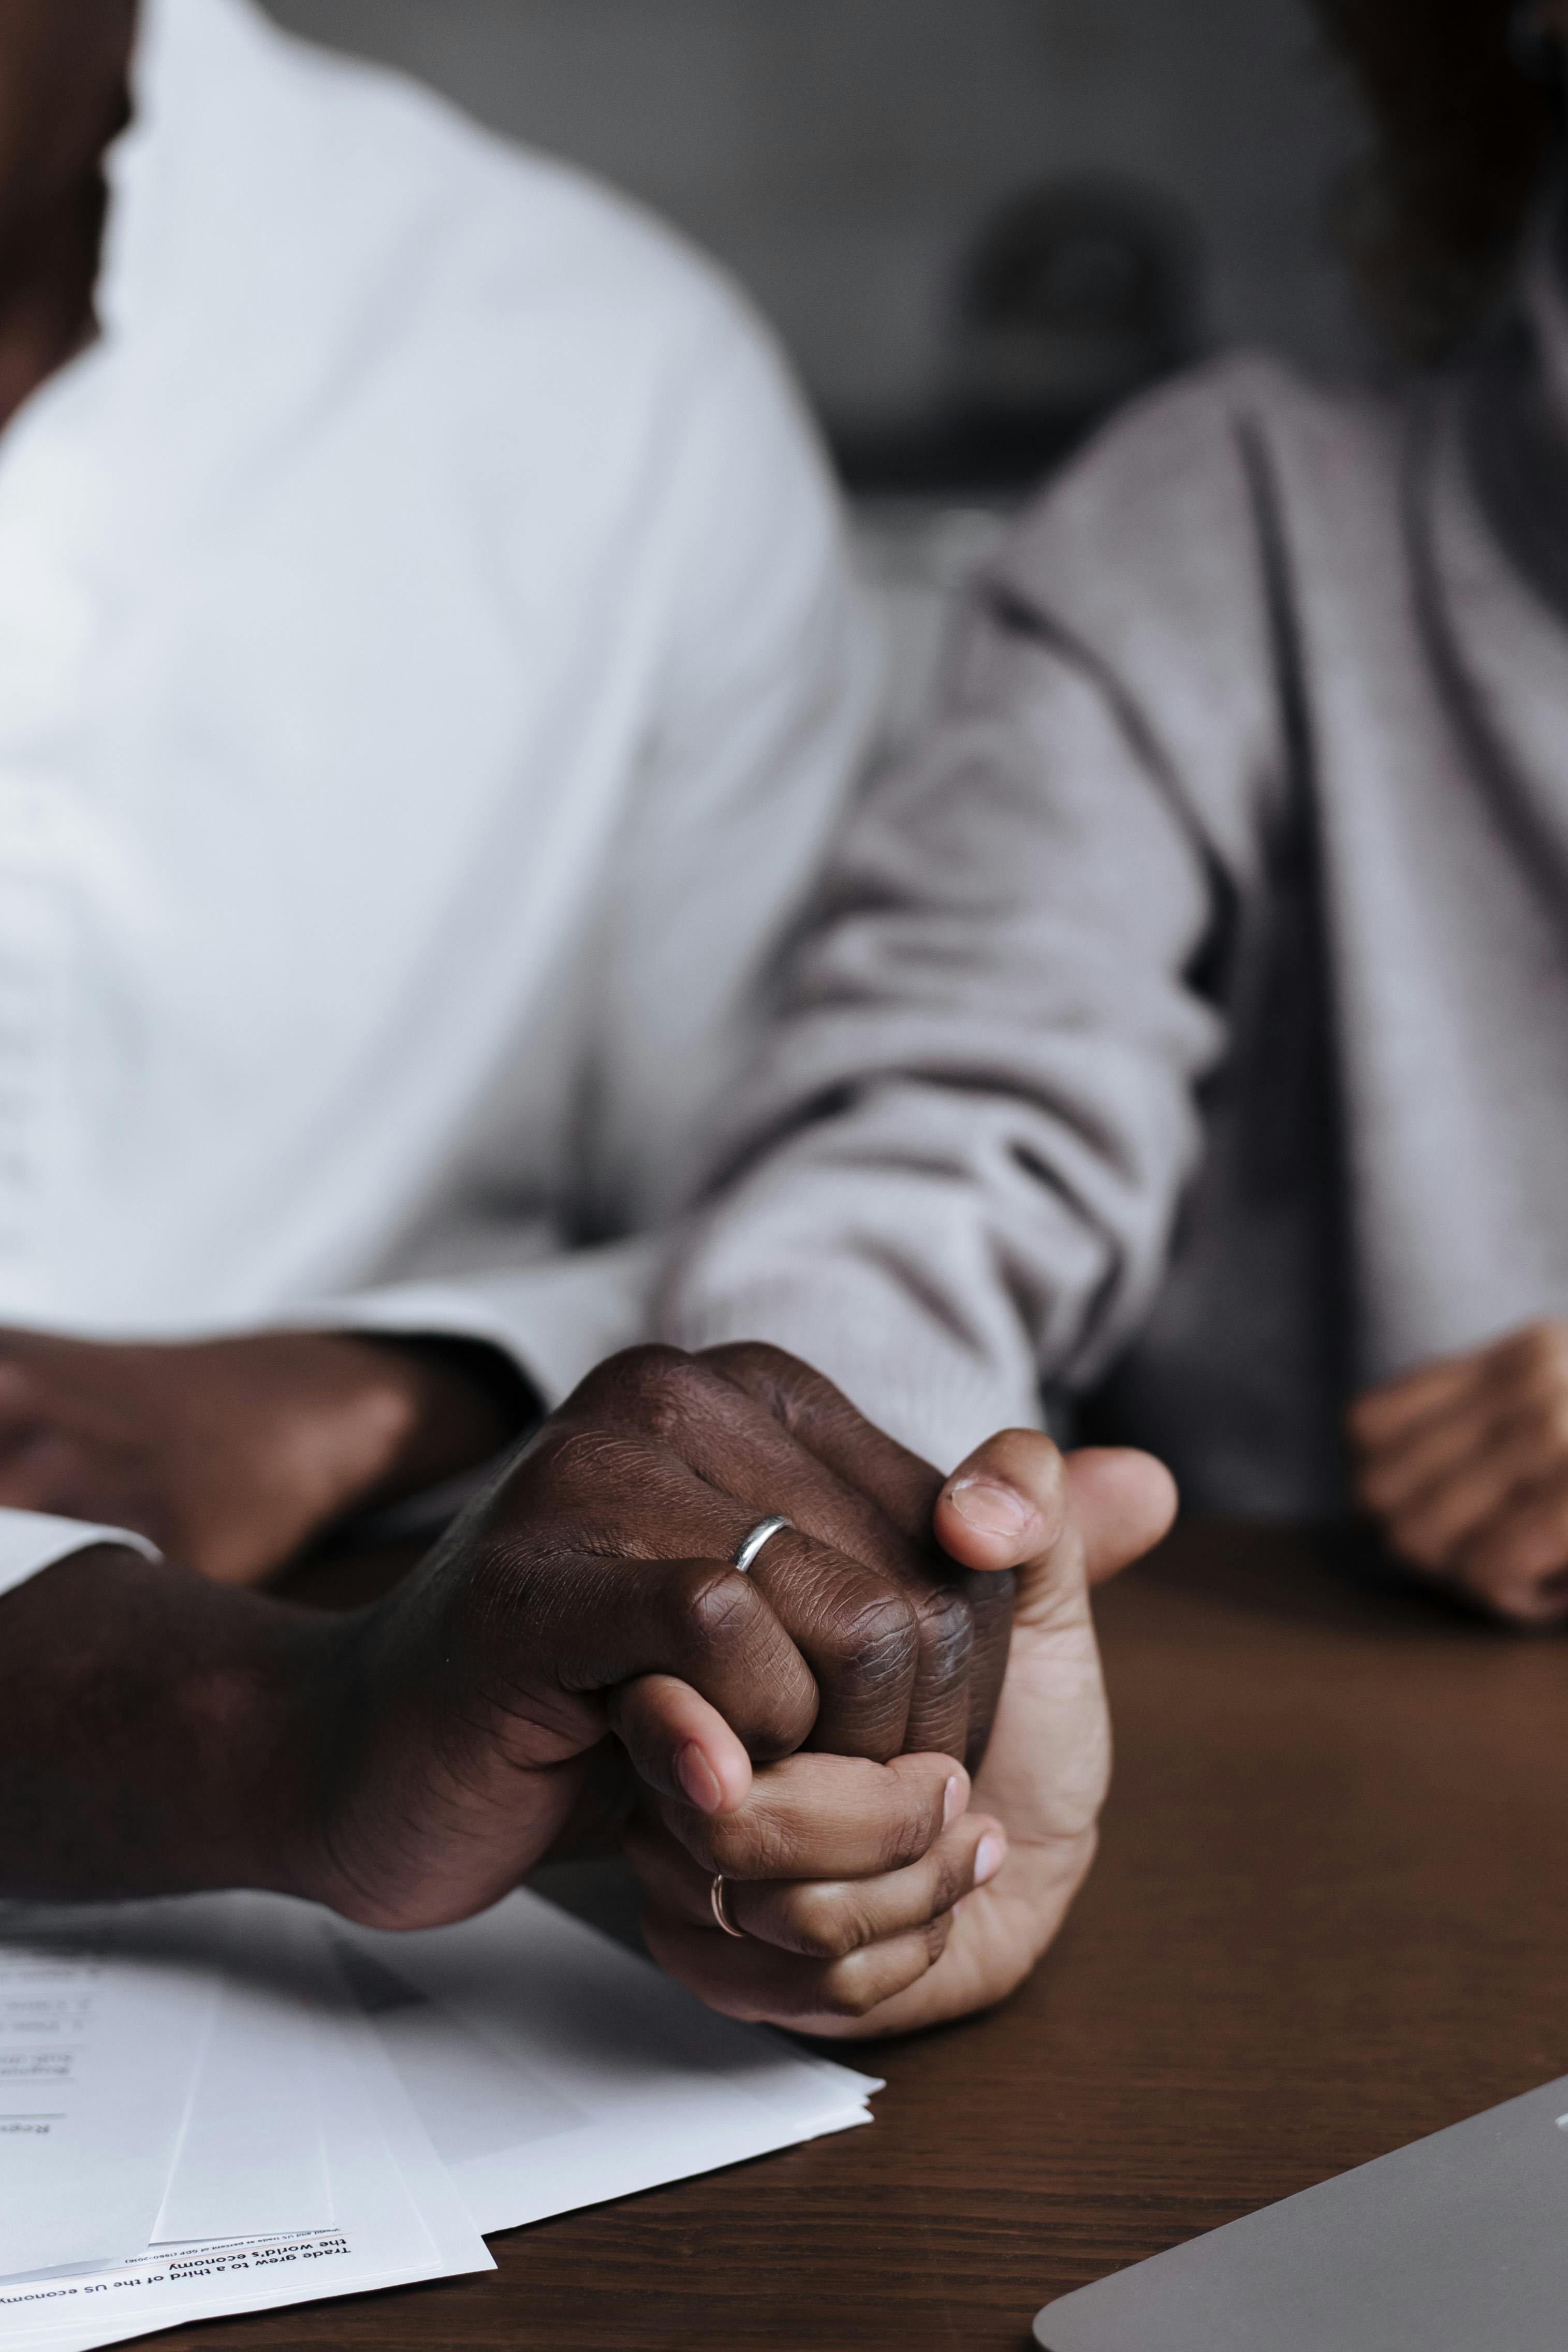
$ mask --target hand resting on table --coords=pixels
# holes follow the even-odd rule
[[[0,1604],[0,1893],[100,1897],[246,1883],[307,1895],[383,1927],[430,1926],[479,1910],[590,1824],[617,1827],[636,1809],[633,1850],[652,1873],[673,1821],[695,1870],[705,1835],[740,1889],[742,1939],[713,1934],[697,1961],[664,1933],[668,1880],[653,1902],[661,1956],[723,2007],[873,2032],[920,2022],[998,1997],[1043,1948],[1088,1863],[1106,1764],[1105,1726],[1083,1584],[1157,1534],[1170,1507],[1168,1480],[1140,1457],[1083,1457],[1064,1471],[1045,1440],[1019,1434],[989,1450],[1019,1499],[1007,1533],[988,1527],[979,1476],[949,1486],[882,1437],[815,1373],[770,1349],[727,1349],[698,1359],[647,1349],[601,1366],[419,1569],[375,1607],[337,1619],[104,1549],[57,1563]],[[727,1563],[760,1517],[790,1517],[745,1576]],[[1019,1638],[1008,1654],[1014,1560],[1024,1562]],[[999,1865],[980,1894],[953,1906],[992,1861]]]
[[[1431,1363],[1363,1395],[1349,1413],[1349,1432],[1357,1465],[1357,1496],[1400,1558],[1421,1573],[1442,1580],[1488,1610],[1524,1626],[1546,1626],[1568,1617],[1568,1324],[1545,1319],[1472,1353]]]

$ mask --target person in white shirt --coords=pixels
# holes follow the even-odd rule
[[[642,1327],[651,1229],[681,1202],[704,1113],[744,1053],[763,979],[856,771],[874,709],[877,667],[819,450],[772,345],[719,272],[618,195],[483,134],[423,91],[288,39],[244,0],[74,0],[54,10],[12,6],[11,86],[29,92],[0,281],[0,1505],[126,1522],[217,1577],[260,1578],[335,1520],[479,1463]]]
[[[643,1874],[659,1957],[720,2008],[847,2033],[904,2030],[998,1999],[1049,1943],[1091,1861],[1108,1749],[1086,1585],[1152,1540],[1171,1513],[1169,1479],[1139,1457],[1061,1458],[1027,1432],[997,1440],[946,1486],[802,1366],[770,1350],[627,1350],[580,1378],[639,1328],[653,1223],[681,1199],[706,1108],[743,1051],[764,973],[856,762],[872,693],[824,476],[768,346],[711,272],[605,194],[496,147],[400,86],[301,52],[228,0],[0,0],[0,1896],[112,1896],[242,1884],[287,1889],[391,1927],[465,1916],[591,1825],[614,1832]],[[349,1510],[476,1465],[549,1406],[558,1408],[431,1557],[377,1606],[336,1615],[243,1590]]]

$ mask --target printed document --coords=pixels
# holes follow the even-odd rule
[[[517,1893],[476,1921],[413,1935],[377,1934],[282,1896],[236,1893],[77,1914],[15,1906],[0,1914],[0,2059],[13,2133],[0,2136],[0,2242],[11,2263],[0,2284],[0,2352],[78,2352],[178,2325],[495,2267],[482,2235],[743,2160],[867,2120],[868,2078],[715,2015],[651,1965],[533,1894]]]
[[[146,2249],[167,2187],[196,2068],[203,2055],[217,1984],[200,1950],[199,1907],[139,1904],[89,1910],[0,1906],[0,2277],[120,2260]]]
[[[223,1967],[216,2012],[193,2092],[174,2167],[152,2236],[154,2245],[321,2229],[334,2221],[321,2107],[320,2035],[330,2031],[342,1991],[337,1977],[324,1973],[319,1925],[311,1912],[255,1895],[227,1896],[212,1939],[213,1959]]]
[[[333,1923],[352,1978],[476,2221],[487,2233],[649,2189],[872,2120],[865,2101],[881,2084],[831,2062],[806,2057],[776,2035],[720,2018],[651,1964],[533,1894],[519,1891],[480,1917],[455,1927],[398,1936]]]
[[[319,1928],[313,1963],[298,1948],[279,1963],[285,1973],[314,1974],[316,2017],[301,2016],[294,2059],[317,2072],[330,2220],[307,2229],[225,2232],[220,2238],[149,2247],[132,2260],[83,2275],[0,2284],[0,2352],[76,2352],[179,2324],[492,2268],[495,2263],[423,2129],[377,2036],[339,1977]],[[267,1957],[258,1947],[253,1953],[257,1974],[269,1974]],[[277,2012],[271,2027],[274,2056],[282,2056]]]

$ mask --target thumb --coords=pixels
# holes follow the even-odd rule
[[[1083,1448],[1066,1458],[1065,1468],[1070,1508],[1083,1541],[1087,1579],[1092,1585],[1105,1581],[1152,1549],[1171,1528],[1178,1506],[1178,1491],[1170,1471],[1153,1455],[1128,1448]]]
[[[1064,1458],[1048,1437],[1039,1432],[1009,1429],[987,1441],[960,1465],[940,1492],[934,1517],[934,1533],[950,1556],[973,1570],[1026,1570],[1052,1558],[1070,1531],[1082,1545],[1085,1572],[1091,1583],[1106,1580],[1148,1549],[1168,1531],[1178,1502],[1175,1483],[1166,1467],[1149,1454],[1124,1448],[1088,1448]]]

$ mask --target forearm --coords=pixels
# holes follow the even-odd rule
[[[981,1184],[955,1164],[945,1181],[910,1171],[907,1156],[851,1112],[820,1130],[798,1136],[703,1214],[676,1256],[658,1305],[660,1336],[690,1349],[758,1339],[810,1360],[876,1424],[922,1458],[947,1467],[998,1427],[1030,1425],[1040,1419],[1040,1365],[1035,1339],[1010,1286],[995,1277],[987,1200]]]
[[[1040,1383],[1090,1386],[1136,1331],[1162,1277],[1171,1219],[1200,1143],[1193,1091],[1224,1047],[1219,1022],[1189,977],[1213,915],[1207,866],[1091,677],[979,628],[946,720],[918,763],[877,782],[840,847],[821,924],[797,953],[782,1014],[726,1109],[711,1156],[716,1192],[662,1295],[660,1330],[688,1348],[753,1334],[812,1360],[873,1418],[931,1459],[949,1460],[1004,1423],[1036,1419]]]
[[[183,1570],[102,1548],[61,1561],[0,1600],[0,1895],[77,1899],[162,1894],[240,1885],[310,1894],[327,1677],[342,1636],[340,1622],[295,1607],[215,1587]]]

